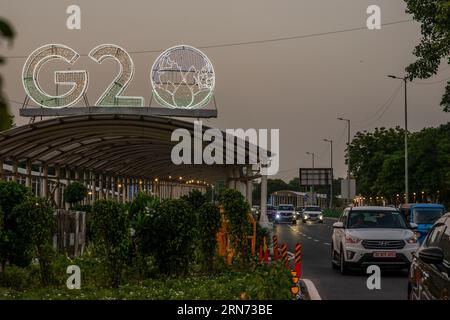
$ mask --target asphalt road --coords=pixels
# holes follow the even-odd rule
[[[326,218],[323,224],[312,222],[308,222],[304,224],[300,221],[295,225],[290,225],[286,224],[276,225],[276,233],[279,239],[279,244],[286,243],[290,252],[294,252],[295,244],[300,241],[303,247],[302,262],[302,277],[306,279],[310,279],[315,285],[322,299],[366,300],[389,299],[402,300],[407,298],[407,271],[383,271],[381,278],[381,289],[377,290],[368,290],[366,283],[368,276],[365,271],[357,272],[353,272],[349,275],[341,275],[340,270],[335,270],[331,267],[330,256],[331,245],[332,225],[336,220]]]

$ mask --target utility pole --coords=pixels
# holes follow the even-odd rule
[[[311,152],[307,152],[305,153],[312,156],[312,167],[314,170],[315,166],[315,153]]]
[[[392,75],[388,75],[388,77],[395,79],[402,80],[404,83],[404,124],[405,126],[404,131],[405,129],[404,136],[404,151],[405,165],[404,163],[405,169],[405,203],[409,203],[409,186],[408,175],[409,177],[408,170],[408,118],[407,113],[408,115],[407,85],[408,77],[399,77]]]
[[[331,153],[330,162],[331,174],[330,193],[329,206],[330,210],[332,208],[333,192],[333,140],[329,139],[323,139],[323,141],[330,143]]]
[[[314,170],[315,166],[315,153],[313,152],[307,152],[305,153],[312,156],[312,167]],[[310,186],[311,200],[311,204],[313,204],[313,200],[314,186]]]
[[[347,143],[348,147],[347,151],[348,157],[347,176],[347,186],[348,198],[349,202],[351,200],[350,191],[350,152],[349,147],[350,149],[351,135],[351,128],[350,119],[345,119],[341,117],[338,117],[337,119],[342,121],[346,121],[347,123],[348,135],[348,139]]]

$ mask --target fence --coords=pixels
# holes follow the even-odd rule
[[[86,236],[86,212],[58,209],[54,213],[57,224],[57,231],[54,237],[53,242],[54,249],[61,253],[66,253],[69,257],[74,258],[83,254],[85,248]]]

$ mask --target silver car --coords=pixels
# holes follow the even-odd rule
[[[393,268],[408,269],[412,260],[413,254],[419,247],[417,235],[414,230],[418,226],[414,224],[408,224],[397,209],[391,207],[371,206],[363,206],[359,207],[349,207],[344,210],[338,222],[333,224],[333,229],[331,252],[331,260],[333,267],[339,268],[342,274],[346,274],[349,269],[354,267],[359,268],[371,265],[376,265]]]
[[[296,224],[296,211],[294,206],[290,204],[281,204],[277,207],[274,220],[275,224],[281,223],[285,223]]]
[[[305,223],[308,221],[316,221],[320,223],[323,223],[323,213],[320,207],[318,206],[306,206],[303,211],[302,214],[302,222]]]

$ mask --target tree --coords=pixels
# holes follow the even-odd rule
[[[189,202],[192,206],[194,210],[198,210],[203,204],[207,202],[206,196],[196,189],[193,189],[193,190],[188,193],[190,194],[180,197],[183,199]]]
[[[27,197],[31,195],[31,191],[24,186],[16,182],[10,181],[0,181],[0,210],[2,219],[2,223],[0,225],[0,262],[4,271],[7,260],[12,264],[16,264],[20,266],[26,266],[29,262],[29,257],[26,252],[26,244],[22,236],[18,231],[17,221],[12,214],[14,208],[24,202]]]
[[[2,88],[3,84],[3,80],[0,75],[0,132],[8,129],[12,127],[13,121],[13,116],[10,114],[7,101],[4,95]],[[2,38],[6,39],[10,44],[15,36],[15,32],[11,25],[6,21],[0,18],[0,39]],[[5,59],[0,56],[0,65],[5,63]]]
[[[239,191],[231,189],[224,189],[221,193],[219,199],[221,205],[223,205],[225,218],[228,220],[228,230],[230,238],[230,241],[241,260],[245,264],[248,260],[248,246],[247,237],[250,232],[250,224],[248,220],[248,215],[250,208],[243,195]]]
[[[32,251],[34,255],[38,258],[40,270],[41,282],[44,286],[48,285],[51,279],[51,262],[53,255],[52,240],[56,227],[56,222],[53,215],[53,210],[48,200],[47,199],[32,197],[33,196],[27,198],[24,202],[15,207],[12,214],[16,221],[19,233],[26,239],[27,245]]]
[[[66,202],[70,204],[71,208],[72,207],[77,203],[81,202],[85,197],[87,193],[87,189],[86,186],[81,183],[77,181],[70,183],[64,190],[64,198]]]
[[[198,216],[198,237],[199,251],[201,260],[200,263],[204,271],[209,272],[213,271],[213,264],[216,251],[217,243],[216,236],[218,231],[220,227],[221,218],[219,208],[212,203],[207,202],[202,205],[199,209]]]
[[[422,38],[420,43],[415,48],[414,53],[418,58],[415,62],[408,66],[406,70],[411,80],[414,78],[419,78],[424,79],[436,74],[439,66],[443,59],[447,59],[447,63],[450,64],[450,0],[405,0],[407,7],[407,13],[412,14],[414,19],[422,24],[421,27]],[[441,104],[446,112],[450,112],[450,82],[448,80],[445,93],[442,99]]]
[[[193,255],[195,247],[197,222],[195,213],[190,203],[182,199],[167,199],[162,202],[159,210],[159,214],[155,219],[155,236],[157,240],[154,245],[154,255],[160,271],[170,275],[186,275],[191,262],[194,260]]]
[[[94,203],[92,213],[92,228],[95,245],[103,261],[109,281],[111,286],[115,288],[119,286],[128,255],[130,243],[130,229],[129,220],[126,212],[120,204],[112,200],[99,200]]]
[[[349,149],[351,160],[351,170],[357,181],[357,192],[367,196],[384,196],[391,202],[402,201],[405,187],[404,182],[404,138],[403,131],[398,128],[394,129],[388,129],[380,128],[373,133],[365,132],[358,132]],[[439,201],[450,204],[450,123],[436,128],[426,128],[418,132],[410,133],[408,150],[409,156],[409,191],[418,194],[422,192],[431,197],[433,201]]]
[[[357,181],[357,193],[361,193],[370,196],[377,195],[379,186],[376,183],[380,172],[387,157],[399,150],[403,150],[404,146],[404,140],[402,140],[403,130],[398,127],[394,129],[378,128],[372,133],[366,131],[362,132],[358,132],[350,145],[347,149],[346,159],[351,158],[350,167],[351,172]]]

